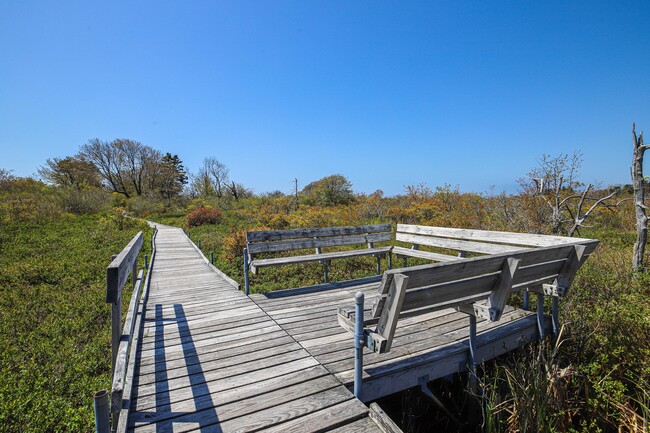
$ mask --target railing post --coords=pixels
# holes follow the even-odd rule
[[[469,328],[469,386],[472,393],[476,393],[476,385],[477,381],[476,370],[476,325],[476,316],[471,314],[469,316],[470,321]]]
[[[388,268],[389,270],[392,269],[392,252],[389,252],[387,256],[388,264]]]
[[[381,256],[379,255],[376,256],[377,266],[376,264],[377,270],[377,274],[380,275],[381,273]]]
[[[523,309],[525,310],[529,310],[530,304],[529,296],[529,292],[526,288],[523,292]]]
[[[147,270],[148,268],[148,257],[145,253],[144,258],[144,269]]]
[[[354,394],[357,399],[361,400],[362,396],[362,385],[363,363],[363,346],[365,345],[363,328],[364,320],[364,293],[360,291],[355,294],[355,301],[356,307],[355,314],[355,339],[354,343],[355,349],[355,359],[354,382]]]
[[[95,393],[93,397],[94,397],[94,405],[95,427],[95,433],[109,433],[110,429],[109,415],[108,394],[108,390],[103,390]]]
[[[559,334],[560,327],[559,322],[559,301],[557,296],[552,296],[552,325],[553,337],[555,341]]]
[[[214,264],[214,253],[212,250],[210,253],[210,262],[213,266]]]
[[[545,334],[544,307],[544,295],[539,293],[537,295],[537,320],[539,336],[540,341],[545,338]]]
[[[249,293],[249,279],[248,270],[249,266],[248,259],[248,253],[247,248],[243,248],[244,264],[244,277],[245,293],[248,297]]]
[[[201,249],[201,241],[202,240],[198,239],[197,244],[198,248]]]

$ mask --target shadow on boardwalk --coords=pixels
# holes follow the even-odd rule
[[[156,406],[154,412],[148,412],[135,422],[155,422],[156,432],[161,433],[174,431],[173,424],[178,422],[187,423],[195,423],[200,432],[221,433],[218,416],[208,388],[182,305],[174,303],[174,318],[163,318],[163,305],[155,304],[155,392]],[[165,326],[169,323],[176,323],[183,352],[183,359],[185,364],[194,402],[195,410],[191,412],[172,412],[171,407],[171,398],[169,386],[165,348]]]

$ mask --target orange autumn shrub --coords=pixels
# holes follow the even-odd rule
[[[220,210],[215,208],[205,207],[200,208],[196,209],[189,213],[186,218],[186,223],[188,227],[192,227],[199,226],[207,224],[217,224],[221,219],[222,214]]]

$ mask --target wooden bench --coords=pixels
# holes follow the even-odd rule
[[[397,258],[402,257],[406,268],[408,257],[420,258],[439,262],[454,261],[466,257],[468,253],[487,254],[497,254],[520,250],[524,247],[541,247],[574,243],[582,239],[576,238],[531,234],[478,230],[425,226],[402,224],[398,224],[396,231],[396,241],[411,244],[410,248],[394,246],[392,252]],[[454,255],[420,250],[420,246],[425,246],[454,251]]]
[[[374,243],[392,241],[392,229],[391,224],[296,229],[290,230],[255,231],[246,233],[247,244],[244,250],[244,267],[245,293],[249,295],[249,271],[256,275],[258,268],[314,262],[322,262],[324,270],[324,281],[328,282],[328,267],[331,260],[335,259],[365,256],[375,256],[377,260],[377,274],[381,273],[381,258],[389,254],[391,246],[375,247]],[[308,249],[315,249],[313,254],[292,255],[287,257],[255,258],[255,255],[266,253],[277,253]],[[323,248],[366,244],[366,248],[338,251],[322,252]]]
[[[577,270],[598,244],[598,240],[466,230],[400,225],[401,232],[414,237],[401,237],[414,243],[439,246],[475,252],[494,253],[490,255],[431,264],[391,270],[384,272],[377,299],[368,318],[364,320],[363,293],[359,292],[356,297],[356,310],[339,308],[338,318],[340,325],[355,335],[355,395],[361,399],[362,350],[364,346],[374,352],[385,353],[390,351],[396,327],[401,318],[410,317],[452,307],[470,315],[470,335],[469,342],[470,354],[468,364],[472,373],[476,364],[476,317],[498,322],[503,312],[509,295],[515,291],[528,290],[538,294],[537,313],[539,335],[543,338],[545,333],[544,296],[551,296],[553,300],[552,322],[554,332],[558,332],[557,299],[566,295]],[[535,248],[521,247],[500,250],[507,242],[539,246]],[[443,240],[430,241],[428,236],[444,236]]]

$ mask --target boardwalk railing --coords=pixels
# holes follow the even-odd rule
[[[107,269],[107,281],[106,302],[111,304],[112,342],[112,384],[110,396],[110,408],[112,431],[125,430],[126,426],[126,416],[121,416],[124,412],[128,413],[128,405],[125,409],[122,401],[130,399],[131,381],[133,373],[131,366],[134,359],[135,347],[132,343],[138,340],[150,276],[148,272],[145,284],[145,269],[151,269],[155,258],[155,238],[157,231],[154,227],[154,232],[151,242],[152,255],[149,263],[145,260],[145,268],[138,271],[137,264],[137,258],[143,244],[143,235],[140,231],[119,254],[114,257]],[[102,407],[98,407],[97,398],[105,396],[105,391],[100,391],[96,396],[95,411],[96,429],[97,433],[107,433],[109,424],[107,417],[108,411]],[[126,317],[122,325],[122,292],[130,274],[133,278],[133,291]],[[145,295],[140,300],[143,287],[145,287]]]

